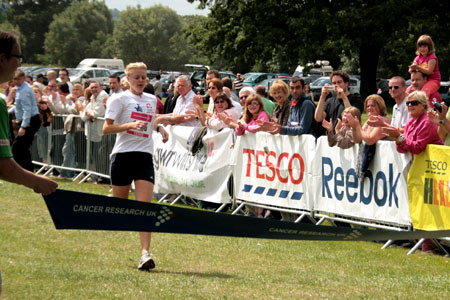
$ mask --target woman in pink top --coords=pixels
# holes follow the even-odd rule
[[[246,100],[243,115],[241,119],[237,122],[233,122],[229,116],[224,116],[223,121],[231,128],[235,128],[236,135],[243,135],[247,131],[253,133],[259,131],[260,125],[257,124],[256,120],[270,121],[269,115],[265,111],[263,102],[261,96],[253,94],[248,96]]]
[[[396,147],[398,152],[403,153],[409,152],[416,155],[424,151],[428,144],[432,144],[443,145],[443,141],[438,134],[437,126],[430,121],[427,116],[428,104],[428,99],[423,91],[417,91],[412,93],[408,96],[406,104],[411,118],[409,119],[404,128],[403,135],[398,128],[392,126],[384,128],[383,130],[390,138],[396,142]]]
[[[435,49],[433,41],[429,35],[423,35],[418,38],[417,44],[417,49],[416,53],[417,55],[412,65],[409,66],[409,72],[411,73],[416,71],[420,71],[428,76],[428,80],[425,84],[421,90],[425,92],[428,98],[433,94],[437,92],[440,86],[441,78],[439,69],[437,56],[435,54]]]

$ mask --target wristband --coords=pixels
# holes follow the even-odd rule
[[[156,130],[158,133],[160,129],[160,128],[164,126],[162,124],[158,124]]]
[[[439,124],[442,125],[444,125],[445,121],[445,119],[441,119],[443,120],[439,120]]]

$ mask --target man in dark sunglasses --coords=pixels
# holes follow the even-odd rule
[[[376,116],[372,116],[368,121],[368,125],[375,127],[387,127],[390,125],[403,130],[404,127],[410,116],[408,113],[406,102],[407,98],[406,91],[406,83],[404,78],[400,76],[395,76],[390,79],[388,84],[389,92],[392,97],[396,103],[393,108],[392,115],[391,123],[385,123],[384,118]]]

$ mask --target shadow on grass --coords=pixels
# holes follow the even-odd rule
[[[205,272],[207,273],[193,272],[181,271],[181,272],[165,270],[143,270],[140,272],[144,272],[160,274],[176,275],[193,276],[207,278],[217,278],[226,279],[236,277],[225,273],[217,272]]]

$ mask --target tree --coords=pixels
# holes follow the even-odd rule
[[[53,15],[62,11],[69,6],[76,0],[14,0],[8,1],[3,1],[10,6],[7,12],[7,19],[13,26],[17,26],[22,34],[21,38],[22,50],[27,62],[30,63],[39,63],[38,55],[44,53],[43,45],[44,45],[45,34],[48,30],[49,24],[53,19]]]
[[[101,57],[108,36],[112,34],[113,30],[113,23],[111,13],[103,1],[92,1],[84,0],[75,3],[59,14],[55,15],[45,39],[45,55],[42,57],[45,62],[70,67],[75,66],[83,59],[89,57]]]
[[[304,64],[310,61],[327,59],[335,69],[340,68],[342,55],[349,57],[358,56],[362,82],[361,93],[364,97],[376,91],[375,80],[381,57],[397,63],[381,64],[387,72],[398,71],[413,60],[415,49],[414,40],[422,33],[427,32],[444,45],[443,49],[447,49],[450,32],[443,30],[450,22],[447,16],[450,6],[449,2],[430,0],[425,4],[419,0],[307,0],[302,1],[286,0],[260,0],[230,1],[200,0],[200,7],[211,7],[211,12],[203,25],[203,34],[187,33],[201,52],[214,47],[215,51],[210,55],[211,60],[222,59],[234,70],[249,70],[259,65],[266,69],[276,53],[284,53],[280,57],[279,71],[285,71],[285,67],[294,68],[298,62]],[[446,65],[445,56],[441,57]]]
[[[151,7],[143,9],[139,6],[135,8],[129,7],[121,13],[114,32],[115,45],[119,56],[127,63],[137,61],[144,61],[150,69],[158,70],[163,69],[178,69],[183,62],[189,59],[190,56],[189,49],[182,34],[182,24],[180,18],[175,11],[167,7],[160,5],[156,5]]]

